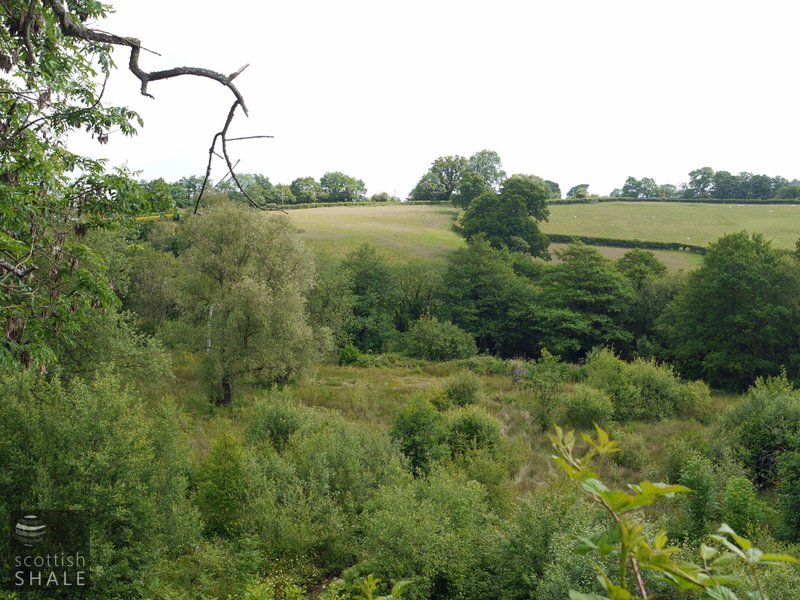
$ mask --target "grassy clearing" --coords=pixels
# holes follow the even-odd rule
[[[289,211],[290,216],[300,231],[302,239],[322,257],[339,260],[365,242],[376,246],[381,254],[393,263],[409,263],[419,261],[441,261],[451,252],[462,246],[465,242],[451,229],[458,212],[455,208],[447,206],[392,206],[329,207]]]
[[[684,242],[697,245],[706,245],[725,234],[746,230],[761,233],[779,248],[793,248],[798,238],[800,229],[800,206],[672,203],[621,203],[610,203],[551,206],[550,222],[543,224],[543,232],[669,242]]]

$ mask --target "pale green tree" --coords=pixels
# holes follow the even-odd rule
[[[185,226],[188,248],[181,257],[183,270],[180,299],[182,313],[192,327],[192,341],[204,351],[203,373],[213,397],[222,404],[230,404],[234,385],[242,383],[267,384],[289,380],[313,362],[320,349],[320,336],[314,336],[306,315],[306,296],[314,281],[314,263],[311,255],[298,237],[287,216],[260,212],[242,205],[218,201],[200,215],[191,218]]]

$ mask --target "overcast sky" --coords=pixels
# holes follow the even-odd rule
[[[404,198],[435,157],[491,149],[499,152],[507,173],[530,173],[559,182],[563,191],[578,183],[590,183],[590,192],[604,194],[623,184],[626,176],[653,177],[660,183],[681,183],[696,166],[800,178],[797,29],[800,24],[800,3],[792,1],[640,0],[467,1],[295,0],[271,1],[115,0],[116,14],[97,27],[138,38],[162,57],[143,55],[144,68],[155,69],[181,65],[204,66],[228,73],[250,62],[237,82],[248,103],[251,118],[237,117],[232,135],[272,134],[276,139],[231,143],[232,153],[241,160],[238,171],[264,173],[274,183],[290,183],[294,178],[338,170],[365,180],[370,194],[386,190]],[[116,53],[119,66],[106,99],[132,107],[144,117],[146,127],[131,141],[116,133],[106,147],[73,137],[71,144],[142,172],[143,177],[173,179],[204,172],[210,138],[221,126],[231,102],[227,90],[212,81],[184,78],[150,84],[155,101],[138,96],[138,81],[125,70],[127,52]],[[224,176],[224,167],[217,163],[213,178]]]

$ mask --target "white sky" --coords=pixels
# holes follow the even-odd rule
[[[163,57],[143,54],[142,65],[149,70],[180,65],[204,66],[228,73],[251,63],[237,81],[252,115],[235,119],[231,135],[273,134],[276,139],[231,143],[232,154],[241,160],[238,171],[263,173],[276,183],[338,170],[365,180],[370,194],[384,190],[404,198],[435,157],[447,154],[469,155],[480,149],[497,150],[508,173],[531,173],[559,182],[563,192],[578,183],[589,183],[591,193],[608,193],[629,175],[677,184],[687,180],[689,170],[703,166],[800,178],[797,49],[800,3],[792,1],[642,0],[469,1],[295,0],[252,2],[244,0],[115,0],[116,14],[98,27],[138,38]],[[227,90],[213,82],[189,77],[150,84],[155,101],[138,96],[138,81],[125,70],[127,51],[121,52],[107,99],[133,107],[145,118],[145,128],[130,141],[117,134],[106,147],[74,138],[73,145],[142,172],[143,177],[173,179],[204,172],[211,136],[221,127],[231,102]],[[214,180],[225,175],[223,164],[215,164]]]

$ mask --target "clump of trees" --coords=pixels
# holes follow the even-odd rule
[[[641,179],[629,176],[623,186],[612,191],[610,196],[615,197],[637,198],[646,199],[650,198],[699,199],[705,198],[726,199],[789,199],[800,198],[800,186],[797,181],[790,181],[781,176],[770,176],[745,172],[734,174],[727,171],[715,171],[709,166],[690,171],[688,183],[677,186],[670,184],[658,185],[654,179],[646,177]]]

